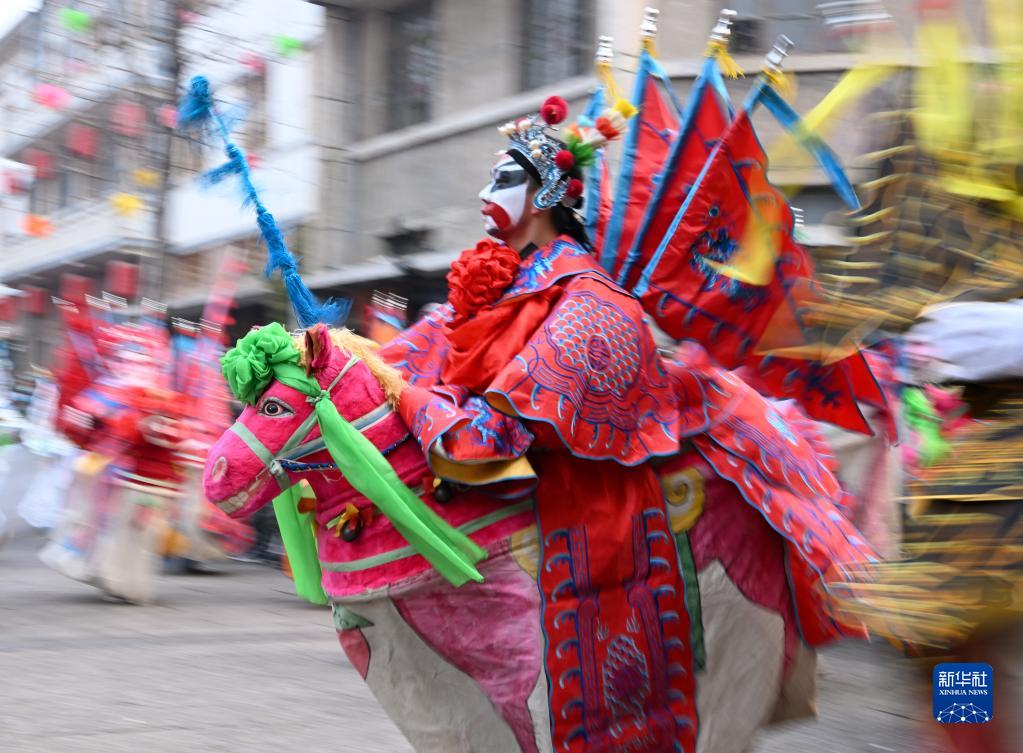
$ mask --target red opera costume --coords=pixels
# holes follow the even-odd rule
[[[400,410],[441,477],[453,465],[525,455],[539,476],[535,497],[542,549],[539,584],[546,606],[547,670],[552,678],[551,705],[556,740],[570,744],[578,723],[594,746],[631,707],[615,697],[616,675],[627,663],[648,722],[636,738],[663,735],[693,750],[697,722],[693,704],[692,655],[687,614],[660,597],[671,590],[684,592],[654,460],[675,456],[687,439],[716,472],[733,483],[786,540],[804,636],[812,645],[828,640],[839,632],[817,604],[814,583],[831,565],[869,560],[871,552],[832,504],[841,495],[837,483],[807,442],[791,434],[773,407],[733,376],[709,366],[694,347],[694,364],[662,363],[643,320],[639,303],[609,280],[590,253],[569,238],[563,237],[524,256],[512,283],[498,301],[448,329],[454,310],[444,307],[385,347],[381,353],[414,384],[402,396]],[[603,676],[604,694],[578,693]]]

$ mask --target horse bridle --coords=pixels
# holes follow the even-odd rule
[[[301,462],[301,458],[326,450],[322,437],[308,442],[301,442],[317,424],[316,414],[313,410],[294,431],[276,455],[245,425],[238,420],[229,428],[263,463],[265,469],[273,476],[282,492],[293,486],[287,471],[300,472],[318,470],[337,470],[335,462],[317,463]],[[391,414],[393,410],[386,400],[350,423],[360,432]],[[325,390],[329,399],[333,390],[349,370],[360,361],[360,357],[352,356]]]

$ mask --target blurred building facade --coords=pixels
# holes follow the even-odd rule
[[[86,279],[94,295],[105,289],[104,266],[113,259],[138,262],[142,273],[138,293],[168,303],[171,314],[198,319],[226,251],[252,256],[254,272],[239,282],[239,326],[279,316],[283,303],[260,274],[256,223],[235,185],[203,187],[200,173],[226,160],[219,143],[207,148],[174,132],[176,102],[184,85],[195,72],[209,76],[228,113],[237,116],[236,139],[250,155],[256,181],[273,198],[275,214],[296,250],[317,211],[319,162],[313,131],[312,85],[324,14],[322,9],[299,0],[94,0],[72,4],[45,0],[0,40],[0,158],[31,177],[4,181],[0,193],[0,282],[30,293],[4,309],[6,331],[23,369],[29,362],[45,364],[60,332],[51,296],[61,296],[61,281],[70,273]]]
[[[645,0],[126,0],[45,1],[0,41],[0,159],[34,166],[35,180],[0,197],[0,284],[58,295],[61,275],[70,271],[91,278],[98,291],[107,259],[141,259],[145,294],[167,301],[173,314],[197,318],[226,248],[248,250],[255,270],[240,282],[238,328],[286,315],[281,286],[258,275],[263,255],[251,210],[243,208],[233,184],[204,189],[198,176],[224,160],[219,147],[204,151],[171,131],[167,114],[193,73],[208,75],[220,99],[239,110],[238,141],[253,157],[254,175],[314,291],[355,297],[355,324],[373,288],[407,296],[411,313],[446,296],[444,276],[452,259],[482,235],[477,196],[500,142],[495,125],[535,109],[548,94],[563,95],[577,112],[595,85],[591,64],[598,34],[613,35],[619,88],[630,91]],[[733,54],[744,69],[754,74],[778,33],[785,33],[797,44],[785,67],[797,76],[796,109],[804,112],[821,100],[856,59],[843,39],[831,34],[813,0],[729,0],[739,15],[733,30]],[[720,0],[661,0],[657,54],[684,98],[701,64],[708,34],[722,5]],[[779,186],[800,188],[796,201],[810,227],[820,225],[839,204],[822,175],[805,162],[771,164],[771,177]],[[57,335],[52,308],[22,316],[13,326],[14,340],[26,344],[23,359],[41,362]],[[829,140],[844,159],[862,151],[851,130],[841,130]],[[894,0],[885,4],[900,23],[912,25],[916,0]],[[760,111],[754,120],[768,147],[780,134],[771,117]],[[64,89],[68,101],[56,107],[40,96],[40,84]],[[69,29],[68,7],[89,12],[88,29]],[[734,101],[741,101],[753,79],[729,82]],[[156,185],[141,185],[139,177],[156,173]],[[134,208],[124,206],[124,194],[141,199]]]

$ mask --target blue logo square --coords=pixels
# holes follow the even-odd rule
[[[943,663],[935,666],[932,676],[933,698],[933,711],[935,719],[942,724],[965,723],[985,723],[993,719],[993,671],[991,665],[984,663]]]

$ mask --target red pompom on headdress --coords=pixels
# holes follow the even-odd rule
[[[595,126],[598,131],[609,140],[615,139],[619,134],[619,132],[607,117],[601,116],[596,119]]]
[[[575,158],[572,152],[567,149],[561,149],[556,154],[554,160],[556,166],[563,172],[569,171],[575,165]]]
[[[576,178],[573,178],[568,182],[565,195],[569,198],[574,199],[582,195],[584,187],[582,181]]]
[[[548,125],[555,125],[564,121],[568,113],[568,106],[566,101],[562,98],[558,96],[551,96],[545,100],[540,110],[541,116]]]

